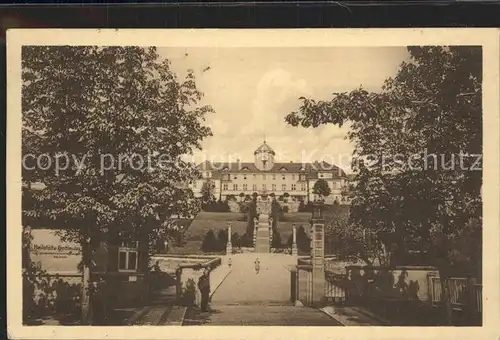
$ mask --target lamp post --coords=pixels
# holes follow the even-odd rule
[[[324,300],[325,296],[324,288],[325,286],[324,257],[324,229],[325,225],[324,220],[324,207],[323,202],[314,202],[311,221],[312,241],[311,257],[313,269],[312,273],[313,279],[313,303],[320,303]]]

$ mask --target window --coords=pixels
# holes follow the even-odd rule
[[[296,190],[296,184],[291,184],[291,190],[294,191]]]
[[[274,180],[276,180],[276,176],[274,173],[272,176],[273,181]]]
[[[238,190],[238,184],[233,184],[233,190]]]
[[[253,174],[253,178],[255,181],[256,178],[256,174]]]
[[[306,191],[306,185],[307,184],[303,183],[301,185],[301,191]]]
[[[266,180],[266,174],[263,174],[263,180]]]
[[[292,180],[295,180],[295,174],[292,174]]]
[[[272,190],[275,191],[276,191],[276,184],[272,184]]]
[[[228,185],[229,184],[225,183],[223,185],[223,190],[227,190],[226,191],[228,190]]]
[[[243,179],[246,180],[247,178],[246,174],[245,176],[244,174]]]
[[[243,184],[243,190],[246,191],[247,191],[247,184]]]
[[[264,190],[265,192],[266,188],[266,184],[262,184],[262,190]]]
[[[321,172],[319,175],[320,178],[323,178],[323,174]]]
[[[234,177],[235,181],[237,178],[237,176],[235,174]]]
[[[282,184],[282,191],[286,191],[286,184]]]
[[[133,242],[132,244],[122,243],[122,247],[119,247],[118,256],[118,271],[136,271],[138,264],[138,242]]]
[[[256,191],[257,189],[257,185],[255,184],[252,185],[252,190]]]
[[[306,180],[306,175],[300,175],[300,180]]]

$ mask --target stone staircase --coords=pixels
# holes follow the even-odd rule
[[[270,253],[270,237],[269,222],[268,217],[271,210],[269,202],[258,202],[257,208],[259,213],[258,225],[255,243],[255,253]]]
[[[270,237],[269,233],[269,229],[266,225],[266,227],[259,227],[257,230],[256,243],[255,248],[255,252],[260,253],[269,253],[270,251],[269,237]]]

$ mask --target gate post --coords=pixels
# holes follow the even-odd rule
[[[291,276],[290,278],[291,286],[291,302],[294,303],[296,302],[297,298],[297,269],[293,268],[292,268],[290,272]]]

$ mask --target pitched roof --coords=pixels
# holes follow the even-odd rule
[[[257,168],[253,162],[216,163],[208,161],[206,161],[198,165],[198,169],[201,171],[212,171],[214,176],[219,173],[229,172],[248,173],[285,173],[289,172],[296,173],[302,173],[317,174],[319,172],[325,172],[332,173],[337,177],[345,177],[346,175],[344,171],[335,165],[324,162],[304,163],[300,162],[280,163],[275,163],[271,169],[267,170],[261,170]]]

